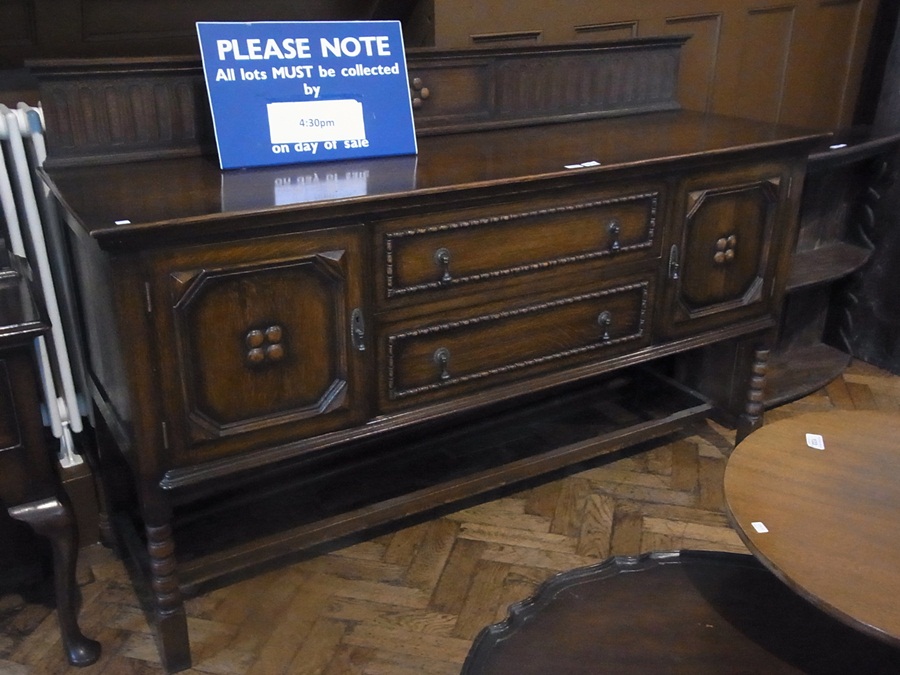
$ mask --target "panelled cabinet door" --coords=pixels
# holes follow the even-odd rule
[[[178,250],[157,260],[153,294],[163,306],[152,313],[157,327],[163,386],[168,390],[166,420],[175,433],[166,434],[172,443],[186,443],[185,447],[169,447],[173,463],[184,464],[226,456],[259,445],[297,440],[359,423],[365,415],[362,354],[365,346],[361,282],[361,227],[275,237],[232,244]]]
[[[664,260],[667,279],[662,326],[672,336],[711,328],[772,312],[772,295],[777,267],[775,242],[790,226],[792,215],[786,197],[789,191],[790,173],[780,165],[763,165],[735,171],[723,171],[696,176],[683,182],[677,199],[674,215],[674,234]]]

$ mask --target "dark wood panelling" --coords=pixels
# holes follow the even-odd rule
[[[206,2],[185,2],[177,0],[82,0],[82,38],[86,41],[117,41],[132,39],[143,41],[164,38],[180,37],[190,40],[196,40],[195,22],[215,20],[248,21],[312,20],[324,17],[331,19],[350,19],[363,17],[360,5],[366,4],[353,0],[310,0],[300,3],[283,0],[268,0],[263,3],[249,3],[244,0],[218,0],[214,3]]]
[[[519,31],[495,33],[489,33],[475,34],[471,35],[472,44],[480,46],[493,44],[518,45],[536,44],[541,42],[542,31],[538,30],[530,31]]]
[[[785,90],[788,60],[796,15],[796,7],[788,5],[748,10],[744,24],[745,39],[740,54],[739,76],[736,88],[737,105],[742,115],[754,119],[776,121],[780,119]]]
[[[20,49],[24,46],[33,46],[35,41],[34,9],[31,0],[9,0],[0,4],[0,50],[13,49]]]
[[[23,61],[36,58],[174,55],[198,53],[195,21],[329,20],[402,19],[412,11],[414,0],[307,0],[303,2],[288,0],[261,0],[251,3],[244,0],[195,0],[189,3],[178,0],[3,0],[0,4],[0,67],[20,67]]]
[[[796,34],[791,44],[790,63],[784,105],[784,122],[806,126],[825,127],[837,121],[837,126],[848,126],[851,120],[859,84],[858,64],[865,58],[865,52],[860,53],[859,34],[864,28],[867,35],[871,30],[870,4],[860,0],[826,0],[802,6]]]
[[[774,3],[761,3],[750,0],[647,0],[631,3],[602,3],[566,0],[551,4],[527,2],[528,9],[498,0],[487,0],[464,12],[452,0],[434,0],[434,12],[412,16],[406,30],[417,35],[431,35],[437,47],[470,47],[473,34],[519,30],[542,31],[541,38],[544,43],[616,39],[631,36],[684,34],[691,37],[683,51],[678,101],[686,108],[825,129],[851,126],[879,0],[790,0]],[[420,21],[428,21],[428,31],[421,30]]]
[[[685,107],[692,110],[712,111],[713,99],[716,84],[717,66],[720,51],[723,16],[717,13],[699,15],[670,17],[665,20],[665,33],[671,35],[692,35],[682,57],[682,65],[679,79],[678,100]]]
[[[596,23],[577,25],[574,28],[575,39],[587,41],[627,39],[637,37],[638,33],[638,25],[637,21],[626,21],[624,22]]]

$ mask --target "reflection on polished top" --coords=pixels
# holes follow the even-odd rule
[[[395,209],[398,198],[419,199],[442,195],[449,199],[471,188],[505,184],[509,186],[537,180],[556,179],[561,187],[613,168],[640,167],[644,163],[723,154],[733,151],[764,147],[787,139],[799,144],[822,135],[777,125],[684,111],[673,111],[606,119],[419,138],[419,156],[227,171],[220,171],[214,157],[195,157],[48,169],[50,185],[70,213],[77,214],[81,225],[105,247],[116,248],[133,236],[157,235],[204,222],[209,228],[226,228],[219,215],[265,214],[297,225],[316,215],[316,211],[340,200],[344,217],[378,213],[378,204],[390,196]],[[565,168],[587,162],[600,164],[587,168]]]

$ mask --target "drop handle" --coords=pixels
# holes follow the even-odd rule
[[[621,231],[621,226],[618,220],[612,220],[607,224],[607,229],[610,239],[609,250],[614,253],[619,251],[621,248],[619,238]]]
[[[668,271],[669,278],[674,281],[679,280],[680,276],[679,250],[677,245],[672,245],[669,258]]]
[[[443,284],[448,284],[453,280],[449,270],[449,266],[451,261],[451,256],[450,251],[446,248],[442,247],[435,251],[434,256],[434,261],[439,268],[441,273],[440,282]]]
[[[444,347],[441,347],[434,352],[433,359],[439,370],[439,377],[441,381],[448,381],[451,377],[448,371],[448,367],[450,358],[450,353],[448,349]]]
[[[352,310],[350,320],[350,328],[351,340],[354,348],[361,352],[366,350],[365,341],[366,333],[364,320],[362,312],[360,308],[356,308]]]
[[[597,318],[597,323],[603,331],[601,338],[604,342],[610,340],[609,328],[610,328],[612,321],[612,314],[608,311],[602,311]]]

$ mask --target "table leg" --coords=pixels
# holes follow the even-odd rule
[[[55,591],[57,602],[57,611],[63,644],[69,663],[76,666],[86,666],[97,662],[102,649],[98,642],[85,637],[81,632],[77,622],[78,601],[75,572],[77,549],[77,533],[71,508],[65,497],[45,499],[9,508],[10,516],[27,524],[38,534],[45,537],[50,541],[53,554]]]

